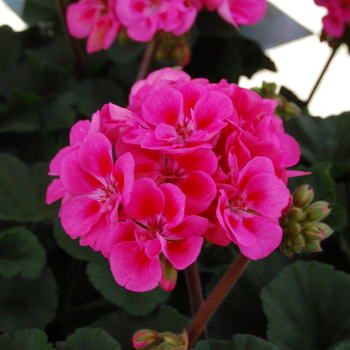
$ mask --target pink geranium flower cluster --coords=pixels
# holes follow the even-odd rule
[[[191,79],[186,73],[167,68],[154,72],[133,86],[130,96],[130,105],[125,109],[109,103],[93,115],[91,121],[80,121],[71,128],[70,145],[61,150],[51,162],[49,175],[57,176],[47,190],[47,204],[62,198],[60,214],[62,226],[72,238],[80,237],[80,244],[90,246],[110,260],[111,270],[117,283],[133,291],[148,291],[160,284],[167,290],[173,289],[176,281],[176,273],[196,261],[205,238],[215,244],[225,246],[234,241],[244,255],[252,259],[260,259],[270,254],[281,243],[282,231],[279,222],[282,212],[289,204],[290,195],[286,185],[288,176],[297,176],[303,173],[285,170],[298,163],[300,155],[299,146],[292,137],[284,133],[281,119],[273,115],[277,101],[262,98],[254,92],[223,81],[212,85],[205,79]]]
[[[323,6],[328,9],[328,14],[322,19],[324,27],[324,32],[336,38],[340,38],[344,35],[345,27],[350,25],[350,0],[315,0],[316,5]]]
[[[249,25],[253,24],[260,20],[265,14],[267,5],[266,0],[163,0],[81,0],[68,6],[66,17],[69,31],[72,36],[78,38],[87,38],[87,52],[90,53],[109,48],[122,28],[126,28],[127,35],[134,40],[140,42],[146,42],[152,39],[153,35],[160,30],[171,32],[175,35],[181,35],[188,31],[194,23],[198,11],[205,7],[211,11],[216,9],[222,18],[236,27],[240,24]]]

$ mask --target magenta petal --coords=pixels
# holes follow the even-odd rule
[[[171,228],[168,232],[164,233],[164,238],[172,240],[184,239],[190,236],[200,236],[204,234],[207,230],[209,226],[209,222],[208,219],[198,216],[194,215],[190,215],[185,217],[183,221],[177,226],[173,228]]]
[[[174,227],[181,223],[183,219],[185,211],[185,205],[186,197],[178,187],[174,185],[169,183],[165,183],[160,186],[160,190],[161,189],[164,195],[165,201],[164,211],[162,216],[166,219],[168,228]]]
[[[291,167],[295,165],[299,162],[300,158],[300,149],[299,145],[294,138],[287,134],[282,134],[280,137],[281,147],[284,152],[283,157],[282,166],[286,168]]]
[[[186,268],[194,262],[195,262],[201,250],[202,245],[204,240],[203,237],[190,236],[183,240],[176,242],[166,241],[165,247],[163,248],[163,252],[166,257],[177,270],[182,270]]]
[[[285,208],[288,203],[290,194],[289,191],[283,182],[274,175],[266,174],[257,174],[249,180],[242,195],[247,202],[247,208],[254,210],[263,215],[273,218],[279,218],[283,209]]]
[[[107,137],[100,133],[95,133],[93,134],[87,135],[84,142],[81,145],[78,152],[79,164],[81,168],[101,181],[105,181],[105,178],[112,173],[113,162],[111,154],[112,146],[110,142]]]
[[[271,222],[261,217],[256,216],[252,216],[244,219],[245,226],[249,228],[255,234],[256,238],[256,245],[247,247],[246,246],[239,244],[238,245],[242,254],[251,259],[255,260],[263,258],[267,256],[273,252],[277,248],[281,242],[283,233],[282,232],[282,228],[277,224]]]
[[[176,161],[180,169],[182,169],[187,173],[197,170],[203,171],[210,175],[214,174],[218,166],[218,161],[216,156],[213,151],[205,149],[198,149],[193,152],[189,154],[181,155],[176,156]]]
[[[214,199],[216,195],[217,191],[216,185],[213,179],[207,174],[201,171],[193,171],[186,176],[181,179],[178,183],[179,187],[186,197],[186,214],[198,214],[206,210]]]
[[[68,200],[62,205],[60,215],[61,213],[61,222],[63,227],[67,234],[74,238],[81,236],[89,231],[98,221],[101,215],[100,210],[101,206],[99,202],[87,196],[74,196]]]
[[[151,95],[147,98],[142,106],[143,119],[148,123],[152,125],[158,125],[164,123],[175,127],[180,117],[182,117],[183,111],[183,98],[182,94],[178,91],[172,88],[168,87],[163,87]]]
[[[137,292],[143,292],[151,290],[157,287],[162,277],[162,271],[158,257],[151,260],[147,256],[143,250],[141,250],[136,242],[118,242],[110,253],[110,264],[112,273],[117,283],[129,290]]]
[[[78,146],[85,138],[87,135],[91,125],[91,122],[88,120],[80,120],[72,126],[69,136],[70,141],[70,145],[74,147]]]
[[[73,194],[88,194],[92,193],[101,187],[102,183],[97,179],[82,169],[78,161],[78,156],[77,151],[71,151],[63,160],[61,166],[61,176],[60,178],[64,186],[67,191]]]
[[[206,95],[202,96],[198,101],[194,109],[194,118],[197,125],[197,130],[202,130],[208,128],[215,123],[229,117],[233,111],[233,106],[232,102],[227,95],[217,91],[211,91]]]
[[[128,205],[124,207],[125,212],[129,217],[138,221],[146,225],[150,223],[156,225],[158,220],[162,215],[164,208],[165,203],[164,196],[163,192],[157,187],[154,181],[148,178],[142,178],[135,181],[133,189],[131,195],[130,201]]]
[[[155,240],[149,240],[146,242],[145,249],[145,253],[148,257],[149,259],[153,259],[160,254],[162,250],[162,246],[159,240],[157,239]]]
[[[311,172],[307,172],[294,170],[287,170],[286,172],[288,179],[289,177],[306,176],[312,174]]]
[[[46,195],[46,203],[49,204],[50,204],[62,198],[66,192],[64,187],[60,179],[54,179],[48,187]]]
[[[135,166],[134,159],[130,152],[128,152],[121,156],[116,162],[114,166],[114,171],[113,169],[114,176],[118,184],[118,188],[122,195],[122,204],[127,205],[130,200],[130,193],[133,187],[134,181],[134,172]]]
[[[61,168],[61,164],[66,155],[71,152],[73,148],[71,146],[67,146],[60,150],[55,156],[50,163],[48,175],[55,176],[60,175]]]
[[[71,35],[77,38],[84,38],[88,36],[90,32],[93,22],[96,16],[96,11],[95,4],[87,4],[80,1],[79,2],[71,4],[68,6],[66,14],[66,19],[69,32]]]

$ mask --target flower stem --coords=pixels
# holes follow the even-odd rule
[[[196,340],[208,321],[223,299],[229,291],[245,268],[250,260],[250,259],[241,254],[240,254],[209,296],[206,300],[203,305],[197,313],[188,329],[189,344],[188,349],[191,349]]]
[[[305,103],[305,107],[307,107],[316,91],[322,79],[330,64],[334,57],[337,50],[340,46],[340,44],[333,48],[333,50],[329,58],[320,75],[311,92],[309,96],[309,97]]]
[[[148,43],[142,59],[136,79],[136,81],[142,80],[146,78],[148,74],[155,52],[158,46],[158,41],[157,34],[155,34],[152,39]]]
[[[81,51],[79,46],[77,40],[70,35],[68,31],[66,20],[66,12],[67,8],[65,0],[56,0],[56,6],[58,10],[59,15],[62,27],[67,37],[73,53],[76,62],[81,75],[84,78],[88,76],[88,70]]]

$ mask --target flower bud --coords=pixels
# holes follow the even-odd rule
[[[138,331],[133,335],[132,339],[133,343],[133,347],[136,349],[147,349],[152,345],[156,343],[159,339],[159,333],[155,331],[148,329],[143,329]]]
[[[299,234],[295,236],[294,235],[293,240],[294,246],[300,247],[304,247],[306,245],[306,241],[303,235],[301,234]]]
[[[166,291],[171,291],[175,286],[177,281],[177,277],[178,275],[177,271],[169,261],[168,259],[167,259],[163,256],[161,259],[161,266],[163,274],[160,283],[161,287]]]
[[[331,228],[326,224],[318,222],[315,223],[311,224],[310,224],[304,227],[303,230],[305,238],[309,241],[320,241],[324,239],[329,237],[333,232]]]
[[[287,216],[290,221],[297,222],[302,220],[304,216],[303,210],[299,208],[295,207],[290,207],[288,211]]]
[[[326,218],[329,214],[330,213],[330,209],[328,207],[329,205],[330,204],[324,201],[316,201],[309,206],[306,211],[305,218],[308,221],[321,221]]]
[[[310,186],[306,184],[300,186],[294,191],[293,196],[293,205],[300,208],[304,208],[312,202],[314,197],[314,193],[313,189],[309,187]]]
[[[305,248],[311,252],[317,252],[321,251],[321,249],[320,242],[318,241],[311,241],[306,244]]]
[[[293,235],[291,236],[295,236],[299,235],[302,229],[301,225],[298,223],[293,223],[288,226],[288,230],[289,234]]]
[[[295,103],[291,102],[287,102],[284,108],[285,115],[286,114],[292,116],[297,116],[301,114],[301,110]]]

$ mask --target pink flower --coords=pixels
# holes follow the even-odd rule
[[[149,178],[143,178],[136,181],[131,196],[129,204],[124,208],[126,213],[132,220],[128,219],[125,223],[118,223],[113,241],[105,247],[104,254],[110,258],[111,270],[117,283],[129,290],[140,292],[155,289],[163,277],[163,275],[159,257],[162,253],[177,270],[185,269],[196,260],[200,252],[203,241],[202,234],[208,229],[208,220],[194,215],[190,216],[184,216],[185,196],[178,187],[171,184],[164,184],[159,187]]]
[[[233,181],[231,188],[227,186],[225,190],[221,188],[217,211],[217,216],[220,223],[226,233],[227,237],[237,244],[243,254],[249,258],[255,260],[265,257],[271,253],[280,244],[282,237],[282,230],[278,223],[278,219],[282,214],[282,210],[289,204],[289,192],[284,184],[275,174],[272,162],[267,157],[255,157],[247,163],[243,170],[239,172],[236,183]]]
[[[119,158],[113,166],[112,152],[112,145],[105,136],[99,133],[95,133],[87,136],[78,149],[69,153],[62,161],[60,179],[68,195],[62,203],[60,214],[63,228],[73,238],[84,236],[83,244],[89,244],[95,250],[100,250],[99,235],[107,234],[110,225],[118,223],[120,204],[126,205],[129,201],[134,179],[134,164],[132,155],[128,153]]]
[[[123,141],[127,143],[140,144],[142,148],[158,150],[168,154],[179,154],[190,153],[199,148],[212,149],[220,132],[227,124],[223,121],[232,114],[233,108],[232,103],[229,98],[219,91],[208,91],[206,87],[194,81],[178,86],[165,86],[153,92],[147,97],[142,105],[142,114],[140,117],[148,127],[148,129],[144,127],[133,130],[123,137]]]
[[[198,214],[207,209],[215,197],[217,192],[216,185],[211,176],[215,173],[218,163],[217,158],[212,151],[204,149],[196,149],[193,153],[181,155],[166,155],[158,151],[145,150],[138,146],[134,145],[128,145],[118,141],[116,148],[116,152],[117,156],[129,152],[133,155],[135,162],[135,179],[146,177],[150,178],[155,181],[158,186],[163,183],[171,183],[179,187],[186,197],[186,205],[185,214]]]
[[[88,37],[86,49],[88,53],[92,53],[102,49],[106,50],[111,46],[122,26],[113,10],[114,6],[114,0],[108,0],[108,3],[101,0],[81,0],[76,3],[70,4],[67,9],[66,17],[69,33],[74,37],[81,39]]]
[[[186,0],[125,0],[121,1],[117,1],[116,7],[116,11],[123,25],[127,27],[127,34],[134,40],[144,42],[151,40],[156,31],[163,30],[166,32],[172,32],[176,35],[180,35],[183,34],[190,29],[194,22],[197,14],[197,11],[195,7],[187,4]]]

